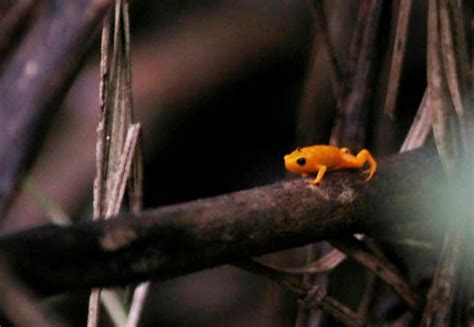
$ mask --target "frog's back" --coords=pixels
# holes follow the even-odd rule
[[[341,157],[340,154],[340,149],[334,146],[328,145],[315,145],[311,146],[305,147],[301,149],[308,157],[313,163],[313,164],[324,165],[331,167],[338,165]]]
[[[328,152],[340,150],[335,146],[329,145],[311,145],[313,146],[309,146],[301,148],[303,151],[316,152]]]

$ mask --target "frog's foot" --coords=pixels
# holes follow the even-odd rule
[[[319,185],[322,180],[327,170],[327,166],[319,165],[317,165],[316,168],[318,172],[316,178],[311,181],[310,184],[315,185]]]
[[[363,171],[364,174],[368,175],[365,180],[365,181],[369,181],[373,176],[375,172],[375,168],[374,170],[372,167],[368,169]]]
[[[318,185],[322,182],[319,180],[314,179],[314,180],[309,181],[308,184],[313,185]]]

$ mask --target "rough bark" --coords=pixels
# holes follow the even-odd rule
[[[406,224],[411,230],[414,223],[422,224],[422,232],[427,233],[434,224],[437,209],[432,204],[439,200],[436,190],[443,190],[435,184],[441,170],[436,156],[432,150],[422,149],[391,157],[380,162],[380,169],[371,182],[365,183],[362,173],[340,171],[328,175],[320,187],[310,187],[301,178],[207,199],[145,211],[138,215],[127,214],[108,221],[78,223],[68,227],[48,226],[0,237],[0,254],[10,263],[13,270],[34,288],[49,293],[88,287],[124,284],[150,279],[161,280],[235,261],[240,259],[264,254],[346,234],[365,233],[382,237],[385,230],[393,237]]]

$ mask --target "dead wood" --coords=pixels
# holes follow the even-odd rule
[[[161,280],[279,250],[300,246],[320,240],[358,233],[381,237],[387,232],[392,236],[406,225],[412,229],[414,223],[420,224],[420,230],[424,233],[439,225],[433,223],[438,213],[441,218],[446,216],[431,204],[438,202],[438,191],[443,191],[443,187],[437,187],[435,183],[442,170],[433,149],[420,149],[391,157],[380,162],[380,169],[371,183],[366,183],[358,172],[341,172],[330,174],[320,187],[309,187],[301,178],[202,200],[145,211],[139,214],[125,214],[109,221],[87,222],[66,227],[50,226],[34,229],[0,238],[0,251],[11,264],[11,268],[34,288],[50,293],[87,287],[125,284],[150,279]]]

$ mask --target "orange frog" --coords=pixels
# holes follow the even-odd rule
[[[368,150],[364,149],[359,152],[356,156],[352,155],[347,148],[339,148],[334,146],[324,145],[314,145],[309,147],[298,148],[290,154],[284,156],[284,160],[286,169],[294,173],[301,174],[305,177],[310,173],[317,173],[316,178],[309,183],[312,184],[319,184],[327,171],[349,168],[362,168],[368,161],[369,165],[369,169],[363,172],[368,174],[366,181],[370,180],[378,167],[376,162]]]

